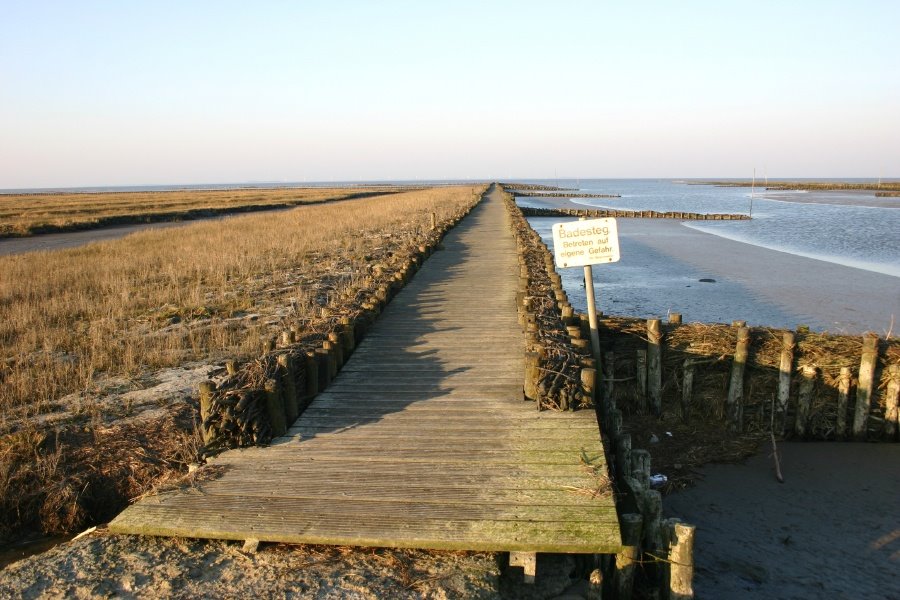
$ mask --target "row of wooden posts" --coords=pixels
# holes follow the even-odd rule
[[[886,365],[887,374],[883,394],[885,408],[881,435],[872,436],[870,430],[873,399],[877,390],[876,371],[878,357],[879,337],[873,334],[864,334],[862,338],[862,350],[858,358],[859,366],[855,373],[849,366],[840,366],[834,438],[863,441],[881,438],[888,441],[896,440],[900,431],[898,404],[900,392],[900,364]],[[781,436],[792,434],[801,438],[807,434],[811,407],[820,370],[813,364],[796,365],[796,332],[784,331],[781,336],[782,341],[778,370],[777,391],[772,404],[773,434]],[[645,332],[646,348],[635,350],[635,365],[638,411],[661,415],[662,407],[664,333],[659,319],[647,319]],[[736,336],[724,405],[727,427],[733,432],[742,432],[745,428],[744,406],[751,332],[744,321],[733,321]],[[684,359],[681,369],[680,411],[685,419],[690,412],[694,394],[695,371],[710,360],[700,356],[690,356]],[[604,399],[614,395],[616,354],[610,351],[603,355]],[[668,328],[682,325],[682,317],[679,313],[669,313]],[[794,385],[798,385],[795,406],[790,405]],[[794,414],[793,424],[787,419],[790,411]],[[797,371],[800,375],[799,385],[794,381]],[[854,378],[856,382],[855,394],[851,394]]]
[[[745,214],[733,213],[701,213],[674,211],[663,212],[650,210],[589,209],[547,208],[520,207],[524,216],[533,217],[570,217],[603,218],[640,218],[663,219],[696,220],[748,220],[752,218]]]
[[[328,387],[385,306],[416,272],[426,258],[434,252],[447,232],[478,203],[479,199],[439,224],[435,213],[431,213],[431,228],[405,263],[390,271],[376,266],[367,281],[371,290],[367,298],[353,314],[338,317],[333,321],[332,330],[323,335],[305,335],[297,325],[281,333],[280,340],[271,339],[264,341],[260,358],[240,366],[234,361],[226,361],[226,377],[217,383],[211,380],[202,382],[199,387],[201,431],[208,455],[231,447],[266,444],[272,439],[283,435],[314,398]]]
[[[519,230],[520,281],[517,299],[521,323],[526,331],[526,359],[524,389],[525,397],[538,398],[542,376],[549,372],[546,349],[540,342],[550,339],[579,358],[577,363],[567,363],[568,372],[557,371],[577,385],[582,406],[594,406],[603,429],[611,473],[617,489],[624,492],[617,501],[623,548],[617,555],[603,557],[605,571],[612,574],[608,588],[614,598],[632,598],[638,567],[642,565],[643,584],[659,590],[664,597],[675,599],[692,598],[694,527],[673,519],[662,520],[662,498],[660,492],[651,489],[650,453],[644,450],[631,450],[631,436],[622,432],[623,421],[622,412],[616,407],[609,388],[598,385],[599,357],[593,356],[589,340],[587,315],[576,313],[570,303],[548,247],[529,226],[528,231]],[[648,348],[648,374],[645,387],[657,398],[661,388],[660,353]],[[541,306],[551,304],[558,317],[558,321],[536,318],[535,306],[539,301]],[[546,277],[550,287],[540,299],[528,294],[538,292],[529,284]],[[510,196],[510,210],[516,224],[517,207]],[[568,404],[559,408],[575,409],[578,405]]]

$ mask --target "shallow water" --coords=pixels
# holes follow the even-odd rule
[[[622,198],[573,198],[572,202],[594,208],[753,214],[751,221],[726,221],[690,222],[688,226],[722,237],[798,255],[900,277],[900,209],[866,205],[879,203],[873,193],[828,193],[828,204],[794,200],[805,195],[801,192],[764,192],[759,188],[751,200],[751,189],[677,183],[668,180],[561,180],[558,185],[592,193],[619,194]],[[519,201],[526,205],[528,200],[523,198]]]

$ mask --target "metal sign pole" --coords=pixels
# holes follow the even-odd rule
[[[593,354],[596,361],[600,360],[600,348],[597,318],[591,265],[584,265],[584,271],[585,285],[586,291],[587,309],[589,321],[591,342]]]

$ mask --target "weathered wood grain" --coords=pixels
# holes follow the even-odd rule
[[[206,479],[190,488],[148,497],[122,513],[110,526],[112,532],[281,542],[503,551],[613,553],[620,548],[619,532],[613,499],[605,484],[606,465],[594,412],[563,413],[539,412],[523,398],[524,340],[516,318],[515,295],[518,273],[514,243],[500,198],[490,195],[451,233],[403,291],[385,309],[334,381],[270,447],[228,451],[210,462]]]

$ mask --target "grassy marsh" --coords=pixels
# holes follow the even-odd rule
[[[32,234],[88,229],[110,225],[178,220],[241,212],[249,212],[277,208],[285,208],[308,203],[317,203],[391,193],[401,190],[393,186],[352,188],[258,188],[236,189],[83,193],[36,193],[0,194],[0,237],[28,236]]]

